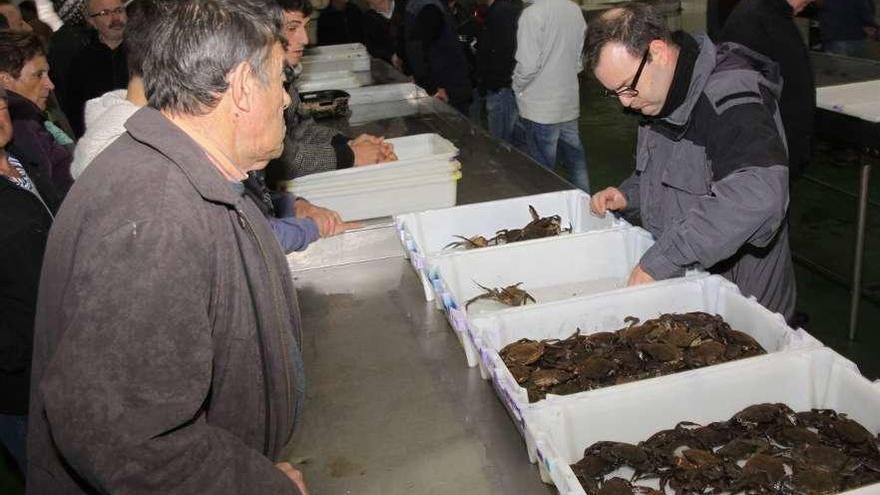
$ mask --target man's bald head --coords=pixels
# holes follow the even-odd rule
[[[595,68],[598,63],[602,48],[611,43],[615,43],[624,46],[629,54],[637,58],[641,57],[651,41],[656,40],[670,41],[671,34],[664,21],[649,5],[633,2],[609,10],[601,15],[597,20],[589,24],[585,49],[587,60],[591,68]]]

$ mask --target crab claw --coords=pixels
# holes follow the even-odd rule
[[[540,217],[537,212],[535,208],[531,205],[529,205],[528,208],[533,221],[538,220]]]

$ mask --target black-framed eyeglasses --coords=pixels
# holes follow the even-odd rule
[[[112,9],[105,9],[89,15],[90,18],[103,17],[109,16],[114,14],[119,15],[123,14],[126,10],[124,6],[122,6]]]
[[[604,90],[604,96],[618,99],[622,97],[633,98],[637,96],[639,92],[636,87],[640,77],[647,62],[650,47],[646,48],[637,70],[632,80],[631,85],[622,87],[616,90]]]

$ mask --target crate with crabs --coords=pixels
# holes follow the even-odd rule
[[[880,452],[878,448],[880,385],[861,376],[854,364],[827,348],[773,354],[765,359],[737,362],[664,378],[655,382],[599,390],[587,397],[550,405],[540,421],[528,425],[535,439],[541,478],[556,485],[560,495],[582,495],[594,493],[821,493],[880,494]]]
[[[722,277],[702,274],[537,306],[526,306],[470,319],[469,324],[480,353],[480,363],[484,378],[489,378],[524,437],[530,456],[534,458],[534,439],[529,436],[527,426],[545,417],[547,405],[565,403],[607,390],[658,383],[672,374],[693,374],[708,366],[723,367],[734,363],[765,359],[770,355],[791,350],[821,347],[821,343],[802,330],[790,328],[781,315],[769,311],[751,298],[743,297],[737,287]]]
[[[477,365],[479,360],[468,318],[509,310],[511,305],[539,306],[565,299],[614,290],[624,286],[633,268],[653,243],[653,239],[647,231],[634,226],[574,235],[565,235],[478,249],[473,249],[438,257],[431,266],[429,276],[439,303],[453,329],[459,334],[469,367]]]

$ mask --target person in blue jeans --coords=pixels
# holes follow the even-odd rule
[[[543,124],[526,119],[522,119],[525,133],[526,147],[530,156],[544,167],[554,171],[558,158],[566,169],[571,183],[589,193],[589,182],[584,148],[580,139],[577,119],[555,124]]]
[[[476,75],[478,92],[485,97],[488,129],[492,136],[515,145],[522,144],[514,141],[514,132],[519,114],[517,109],[515,97],[511,88],[512,76],[515,64],[517,25],[522,9],[521,0],[489,0],[483,25],[478,34]]]
[[[578,130],[579,106],[579,88],[578,73],[583,70],[582,52],[586,27],[580,8],[569,0],[536,0],[533,4],[524,9],[520,17],[517,34],[516,64],[512,79],[512,87],[523,125],[528,153],[536,161],[548,169],[555,169],[558,157],[567,170],[569,179],[576,186],[589,192],[589,184],[585,154]]]
[[[875,20],[874,3],[870,0],[827,0],[821,3],[819,18],[823,49],[827,52],[847,56],[861,58],[871,58],[871,49],[868,40],[877,38],[878,26]]]

